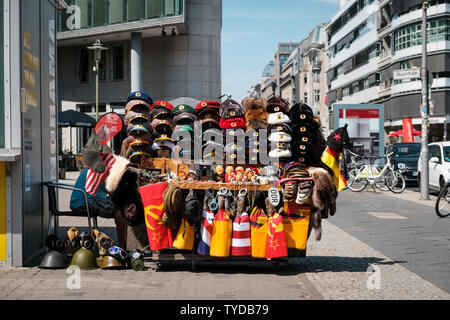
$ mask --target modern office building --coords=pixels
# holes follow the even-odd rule
[[[73,109],[95,116],[95,74],[92,70],[94,63],[93,51],[86,49],[98,39],[108,50],[103,51],[99,74],[99,115],[110,111],[123,112],[124,100],[131,91],[142,90],[147,93],[155,100],[170,100],[182,97],[189,97],[199,100],[216,100],[221,94],[221,46],[222,4],[220,0],[70,0],[68,10],[59,14],[58,35],[59,104],[62,110]],[[73,153],[79,153],[88,138],[88,129],[62,129],[61,150],[73,146]],[[68,141],[70,136],[68,130],[76,130],[72,136],[72,144]]]
[[[421,119],[420,110],[422,85],[419,77],[407,79],[394,79],[395,70],[400,70],[421,68],[422,38],[421,24],[422,12],[422,0],[349,0],[341,3],[341,8],[327,25],[327,50],[330,57],[327,69],[328,102],[331,112],[333,104],[354,104],[379,103],[384,105],[384,125],[386,134],[400,129],[404,118],[412,118],[414,129],[421,130]],[[432,109],[430,120],[430,141],[443,140],[447,118],[450,111],[450,77],[448,73],[450,57],[450,0],[431,0],[427,13],[428,22],[427,59],[431,88],[430,102]]]
[[[43,182],[57,179],[57,104],[56,25],[57,9],[65,9],[65,1],[41,0],[0,0],[0,41],[1,45],[0,56],[0,73],[2,77],[0,84],[0,266],[22,266],[35,265],[46,251],[45,242],[47,235],[53,231],[53,224],[49,224],[49,206],[46,187],[43,186]]]

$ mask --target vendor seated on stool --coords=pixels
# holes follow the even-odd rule
[[[74,186],[76,188],[84,190],[87,194],[88,200],[89,212],[91,217],[114,218],[116,223],[119,245],[121,247],[125,245],[126,241],[123,231],[125,227],[122,217],[118,208],[114,204],[108,196],[106,191],[104,182],[101,183],[95,196],[93,196],[86,192],[86,181],[88,168],[86,167],[79,176]],[[79,191],[73,191],[70,200],[70,207],[73,213],[80,214],[87,216],[84,194]]]

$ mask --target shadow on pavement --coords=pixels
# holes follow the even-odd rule
[[[275,270],[272,262],[264,260],[260,261],[219,261],[195,261],[195,272],[202,273],[227,274],[235,274],[239,273],[250,274],[276,274],[282,276],[290,276],[307,272],[366,272],[371,265],[376,265],[378,266],[405,263],[405,261],[387,261],[381,258],[373,257],[346,257],[326,256],[322,257],[316,256],[311,257],[299,258],[290,258],[288,263],[284,262],[280,262],[279,269]],[[158,272],[169,272],[192,271],[192,261],[162,261],[158,262],[159,266]]]
[[[300,272],[366,272],[370,266],[375,265],[379,266],[386,265],[391,265],[404,263],[407,261],[391,261],[376,257],[351,257],[329,256],[312,256],[297,260],[297,268],[301,269]]]

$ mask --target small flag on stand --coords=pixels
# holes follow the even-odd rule
[[[350,141],[349,136],[347,130],[347,124],[345,124],[344,127],[341,127],[336,130],[328,137],[327,142],[327,147],[323,153],[321,157],[322,162],[326,165],[332,170],[333,174],[333,180],[338,191],[342,190],[346,187],[347,183],[346,177],[341,173],[341,165],[339,159],[344,147],[345,148],[350,148]]]

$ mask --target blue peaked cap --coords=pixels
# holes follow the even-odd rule
[[[132,92],[127,98],[126,100],[127,104],[130,100],[134,100],[136,99],[145,101],[151,105],[153,104],[153,101],[151,97],[147,94],[141,91],[134,91],[136,92]]]

